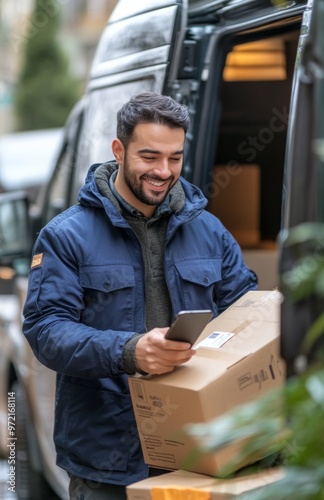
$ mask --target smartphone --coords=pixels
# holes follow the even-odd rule
[[[165,336],[166,339],[187,342],[193,345],[205,327],[211,319],[213,315],[212,310],[189,310],[185,311],[180,311],[177,315],[174,321]]]

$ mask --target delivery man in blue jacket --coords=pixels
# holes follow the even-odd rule
[[[53,219],[41,232],[35,245],[24,312],[24,333],[39,361],[57,373],[57,387],[54,437],[57,454],[57,464],[70,474],[70,499],[126,499],[125,486],[148,476],[150,472],[143,460],[127,382],[128,374],[163,374],[188,361],[194,353],[189,344],[165,339],[165,334],[178,311],[193,309],[211,309],[215,317],[245,293],[258,285],[256,275],[244,264],[239,246],[217,218],[205,210],[207,201],[199,189],[180,177],[185,137],[189,124],[189,110],[169,97],[151,93],[145,93],[134,97],[121,108],[117,116],[117,138],[111,143],[115,161],[93,165],[79,194],[78,203]]]

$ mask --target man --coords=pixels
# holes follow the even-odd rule
[[[194,353],[189,344],[167,340],[164,336],[177,312],[190,309],[212,309],[215,317],[247,291],[257,287],[256,275],[245,266],[238,244],[216,218],[205,210],[206,200],[200,190],[180,177],[185,136],[189,123],[188,110],[169,97],[145,92],[133,98],[121,108],[117,116],[117,138],[112,141],[112,150],[116,161],[93,165],[79,194],[79,203],[53,219],[41,232],[35,246],[24,313],[24,332],[37,358],[44,364],[57,372],[57,392],[54,436],[59,466],[67,470],[70,476],[70,499],[126,498],[125,485],[147,477],[150,471],[143,461],[127,383],[128,374],[160,374],[170,372],[177,366],[190,360]]]

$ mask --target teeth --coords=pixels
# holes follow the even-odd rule
[[[153,186],[160,187],[164,184],[164,182],[152,181],[154,180],[147,179],[147,182],[153,185]]]

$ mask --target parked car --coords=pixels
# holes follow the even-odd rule
[[[55,129],[49,129],[7,133],[0,136],[0,193],[7,192],[13,192],[19,190],[23,190],[31,204],[35,203],[42,186],[48,182],[55,164],[57,155],[63,136],[63,128],[57,128]],[[7,267],[2,267],[0,263],[0,296],[13,293],[13,286],[14,270]]]
[[[63,137],[63,128],[57,128],[55,129],[48,129],[8,133],[0,136],[0,192],[5,192],[25,189],[30,195],[31,201],[34,201],[40,188],[43,184],[47,183],[51,175],[58,150]]]
[[[8,345],[8,356],[0,365],[0,397],[5,398],[10,387],[16,387],[26,414],[25,422],[20,425],[26,438],[26,454],[30,457],[34,475],[27,474],[21,483],[32,499],[43,498],[46,493],[35,493],[36,476],[44,478],[60,498],[66,498],[67,475],[55,466],[55,455],[52,439],[55,374],[37,363],[22,336],[19,324],[24,297],[32,244],[39,230],[53,217],[74,203],[90,164],[112,159],[110,144],[115,134],[115,118],[117,110],[133,95],[143,91],[153,91],[170,95],[190,108],[191,124],[186,140],[183,176],[198,185],[209,200],[208,209],[220,217],[241,245],[246,262],[259,274],[260,288],[270,289],[278,285],[277,258],[277,238],[282,226],[282,208],[284,204],[286,228],[304,219],[307,205],[315,205],[321,193],[312,183],[307,192],[307,199],[295,218],[295,207],[299,206],[302,189],[296,187],[297,179],[310,179],[309,142],[318,131],[313,127],[303,136],[304,99],[302,54],[305,41],[312,39],[314,44],[308,45],[307,58],[315,60],[322,71],[322,53],[316,49],[322,31],[310,29],[313,7],[312,0],[281,1],[259,0],[156,0],[120,0],[117,5],[103,33],[96,52],[86,93],[71,114],[65,129],[64,139],[50,181],[45,187],[37,209],[29,210],[26,198],[20,194],[2,195],[0,202],[0,262],[15,269],[18,275],[16,285],[19,304],[16,323],[1,332]],[[313,97],[312,108],[314,115],[306,122],[309,126],[322,110],[310,85],[306,91]],[[317,13],[317,23],[323,23],[323,9]],[[323,4],[323,0],[314,0],[314,5]],[[312,219],[317,217],[314,211],[310,211]],[[304,153],[296,159],[296,151]],[[2,399],[1,412],[6,403]]]

